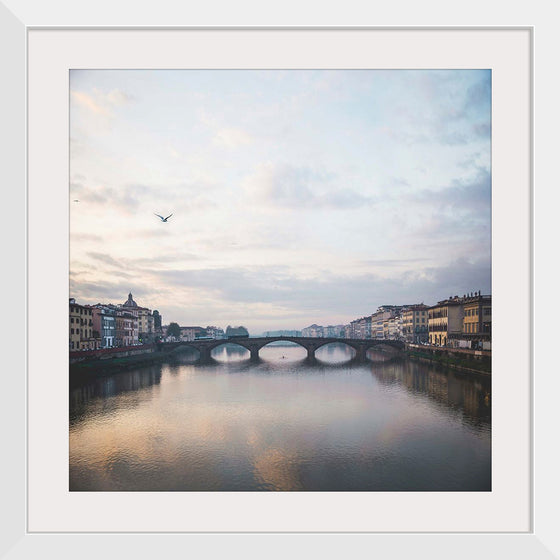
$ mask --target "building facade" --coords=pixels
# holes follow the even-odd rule
[[[120,347],[138,345],[138,317],[132,312],[126,309],[121,308],[116,311],[116,346]]]
[[[462,347],[479,350],[491,350],[492,304],[491,295],[483,295],[479,292],[474,294],[468,294],[464,296],[463,309],[463,326],[461,334],[453,336],[453,341],[457,346]]]
[[[415,343],[415,344],[428,342],[428,305],[420,304],[406,306],[402,312],[402,331],[404,340],[409,343]]]
[[[459,298],[457,295],[448,299],[439,302],[428,309],[428,337],[430,345],[441,346],[448,346],[455,335],[461,334],[463,326],[463,298]]]
[[[69,351],[84,350],[90,350],[97,349],[100,344],[100,338],[94,336],[93,317],[92,307],[78,304],[74,298],[69,298]]]
[[[402,317],[399,313],[397,316],[390,318],[385,321],[383,325],[384,329],[384,339],[393,340],[401,340],[403,337],[403,328]]]
[[[225,333],[223,329],[219,327],[213,326],[208,326],[205,328],[206,334],[206,336],[213,339],[224,339],[225,337]]]
[[[154,318],[152,313],[150,309],[138,306],[137,308],[138,316],[138,335],[139,343],[146,344],[151,343],[155,340],[154,322]]]
[[[402,306],[389,305],[379,306],[377,311],[371,316],[371,338],[378,339],[385,339],[385,327],[384,323],[388,320],[394,318],[401,312]]]
[[[100,348],[113,348],[116,344],[116,318],[117,312],[115,307],[101,304],[98,304],[92,307],[93,319],[93,326],[94,332],[100,339]]]
[[[303,328],[301,332],[303,337],[322,338],[324,335],[323,327],[316,324],[314,324],[307,327]]]

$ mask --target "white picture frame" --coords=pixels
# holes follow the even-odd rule
[[[19,374],[6,379],[6,390],[21,397],[11,401],[2,413],[5,418],[4,426],[18,426],[9,432],[6,442],[11,460],[4,471],[5,479],[14,482],[5,488],[8,507],[3,508],[4,528],[0,553],[6,558],[45,556],[65,557],[75,553],[77,548],[86,549],[88,556],[105,554],[108,547],[118,550],[122,547],[142,558],[175,550],[178,537],[205,546],[208,556],[224,547],[245,549],[246,553],[261,546],[274,547],[274,554],[283,555],[304,538],[328,547],[329,553],[348,554],[349,547],[357,550],[375,547],[376,553],[398,557],[417,556],[435,558],[448,558],[451,550],[456,558],[476,555],[488,557],[498,554],[512,558],[551,558],[559,549],[555,528],[553,501],[558,484],[554,479],[554,471],[549,465],[553,455],[542,446],[538,447],[538,469],[527,468],[535,487],[526,513],[531,522],[526,530],[459,532],[424,531],[409,528],[405,531],[321,530],[274,530],[256,531],[248,529],[233,531],[221,528],[202,534],[200,530],[193,533],[176,535],[143,527],[137,530],[150,534],[140,536],[133,527],[119,532],[118,536],[109,532],[71,531],[63,529],[30,531],[26,521],[29,497],[26,482],[27,465],[42,453],[31,447],[26,450],[26,432],[16,418],[27,426],[26,417],[31,405],[22,410],[22,401],[35,402],[28,394],[36,388],[22,381],[23,369],[20,357],[26,353],[23,343],[11,369]],[[10,83],[3,109],[10,141],[4,143],[7,155],[6,178],[19,187],[9,191],[7,205],[28,215],[28,228],[36,227],[32,220],[39,201],[27,198],[25,185],[33,171],[26,171],[26,74],[29,70],[26,58],[26,44],[31,30],[49,33],[61,30],[52,21],[62,14],[51,13],[46,25],[39,27],[36,17],[45,18],[25,2],[22,11],[12,13],[0,4],[2,30],[11,48],[2,53],[3,64]],[[16,239],[9,246],[9,257],[14,269],[27,272],[26,276],[16,274],[10,281],[10,292],[19,305],[15,320],[4,339],[13,339],[12,329],[25,332],[20,302],[26,300],[29,317],[40,302],[37,298],[40,292],[25,291],[25,283],[41,274],[33,254],[29,254],[26,268],[26,224],[17,214],[7,219],[5,239]],[[523,313],[530,310],[531,259],[532,230],[530,207],[532,192],[529,179],[527,199],[513,201],[520,204],[517,211],[527,204],[527,215],[520,236],[529,237],[518,253],[523,260],[527,257],[527,276],[519,286],[529,288],[520,298]],[[527,326],[523,331],[530,335],[520,350],[522,356],[533,357],[530,347],[532,332],[531,315],[527,314]],[[41,350],[29,344],[26,363],[28,371],[41,357]],[[542,387],[534,395],[545,409],[552,404]],[[64,426],[68,408],[53,411],[54,422]],[[530,36],[527,56],[532,59],[533,27],[517,28]],[[54,248],[49,258],[56,263],[66,260],[64,252]],[[52,295],[54,301],[67,298],[66,285]],[[526,148],[532,156],[532,132],[529,127]],[[525,391],[530,403],[533,379],[529,378]],[[527,432],[533,432],[532,410],[529,414]],[[87,29],[75,27],[76,38]],[[47,503],[44,511],[52,510],[55,504]],[[359,29],[347,27],[345,31],[359,33]],[[431,30],[426,26],[414,30],[418,32]],[[535,436],[533,446],[544,438]],[[454,33],[460,28],[442,28]],[[546,422],[546,412],[538,417]],[[52,369],[60,376],[61,367]],[[107,497],[100,494],[95,500],[102,500]],[[173,31],[160,28],[163,34]],[[41,205],[42,212],[51,208]],[[181,540],[181,547],[190,545]],[[136,507],[143,507],[140,499]]]

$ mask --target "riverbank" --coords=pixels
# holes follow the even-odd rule
[[[409,347],[405,352],[406,356],[410,359],[434,365],[439,365],[455,369],[466,372],[487,375],[491,375],[491,356],[474,357],[462,354],[453,354],[448,351],[435,352],[423,351],[421,349]]]
[[[71,385],[72,384],[98,377],[106,376],[140,366],[146,366],[162,362],[170,359],[168,354],[157,352],[150,353],[138,354],[122,357],[115,357],[83,361],[70,364],[69,369]]]

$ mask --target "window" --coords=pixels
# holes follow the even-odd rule
[[[70,330],[72,335],[73,333],[74,335],[74,328],[72,328]]]

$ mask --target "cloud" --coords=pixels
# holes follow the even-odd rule
[[[133,184],[116,187],[111,187],[104,185],[90,185],[86,186],[81,183],[71,182],[70,187],[71,197],[75,196],[79,196],[81,203],[105,206],[114,210],[119,210],[129,214],[137,210],[141,203],[147,198],[155,198],[157,192],[155,188],[139,184]]]
[[[483,212],[486,219],[491,209],[491,177],[490,173],[487,169],[479,168],[475,176],[467,179],[454,179],[449,187],[437,190],[433,189],[423,189],[415,193],[410,193],[410,199],[415,202],[432,206],[441,209],[449,208],[455,211],[460,211]]]
[[[77,91],[71,91],[71,99],[78,105],[87,109],[96,114],[105,116],[109,116],[110,112],[107,107],[99,103],[91,96],[85,93]]]
[[[346,186],[339,186],[335,183],[338,179],[335,175],[324,170],[307,167],[300,167],[284,164],[265,163],[258,166],[257,170],[244,181],[245,192],[249,198],[272,206],[313,209],[350,209],[361,208],[374,202],[371,197],[367,197]]]
[[[122,260],[116,259],[105,253],[92,252],[88,252],[87,255],[97,261],[99,261],[112,267],[121,268],[123,264]]]
[[[374,265],[377,266],[405,266],[410,267],[430,260],[426,258],[411,258],[409,259],[372,259],[361,261],[360,265],[361,264],[368,266]]]
[[[135,298],[144,296],[150,294],[149,289],[147,292],[140,283],[134,284],[134,281],[130,282],[115,282],[108,278],[98,282],[94,281],[81,280],[77,282],[71,276],[70,281],[70,297],[74,297],[78,302],[91,304],[100,303],[111,303],[116,304],[124,302],[128,293],[132,291]]]
[[[389,277],[382,277],[372,274],[344,275],[326,275],[304,279],[295,276],[285,267],[259,267],[161,271],[157,276],[167,286],[188,286],[192,289],[213,289],[216,297],[228,304],[265,304],[282,306],[297,314],[303,313],[311,319],[318,315],[331,315],[345,309],[347,313],[361,315],[373,312],[378,306],[386,303],[401,304],[422,301],[434,303],[448,296],[448,291],[460,293],[481,289],[487,293],[490,289],[490,268],[487,258],[474,261],[459,259],[441,267],[422,267],[417,265],[412,272],[397,273]]]
[[[175,264],[184,261],[191,262],[200,260],[200,257],[191,253],[184,253],[176,252],[159,254],[153,257],[143,257],[129,258],[125,257],[119,258],[115,258],[105,253],[91,251],[85,254],[90,258],[102,263],[114,269],[120,270],[123,269],[133,273],[147,273],[157,271],[160,265],[171,263]],[[115,274],[112,269],[111,274]]]
[[[400,73],[401,83],[391,82],[394,89],[389,89],[394,97],[386,100],[385,117],[378,130],[384,135],[405,145],[461,146],[488,139],[490,131],[491,90],[490,71],[454,73],[444,71]],[[409,95],[412,90],[414,95]]]
[[[104,238],[100,235],[93,234],[89,233],[82,233],[70,232],[71,240],[78,243],[83,241],[84,242],[89,242],[87,241],[96,242],[100,243],[104,241]]]
[[[110,117],[114,115],[113,110],[116,107],[121,106],[132,101],[133,97],[123,91],[116,89],[107,92],[103,92],[95,88],[91,94],[76,90],[71,90],[71,100],[75,105],[86,109],[97,116]]]
[[[484,72],[484,77],[467,88],[463,111],[463,115],[470,110],[480,111],[481,110],[489,112],[491,107],[491,71]]]
[[[214,144],[224,146],[229,148],[233,148],[244,145],[251,144],[253,141],[252,137],[246,132],[244,130],[236,128],[222,128],[216,132],[213,140]]]

